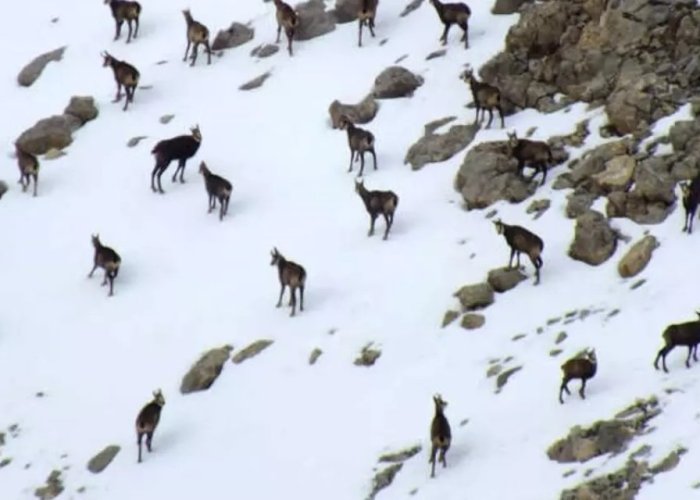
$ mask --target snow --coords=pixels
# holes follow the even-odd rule
[[[656,393],[665,407],[654,432],[636,439],[632,446],[651,445],[653,462],[680,445],[690,449],[677,468],[644,487],[638,498],[689,498],[698,475],[697,369],[685,370],[680,351],[670,354],[668,376],[651,368],[665,325],[694,317],[695,290],[677,279],[698,272],[695,238],[680,234],[681,216],[674,212],[665,223],[646,228],[624,219],[612,223],[635,241],[648,229],[662,243],[642,275],[647,284],[633,291],[615,268],[627,245],[622,242],[613,259],[596,268],[572,260],[566,255],[575,224],[563,216],[567,192],[551,190],[552,181],[565,167],[556,167],[534,199],[551,198],[553,207],[536,221],[524,212],[529,203],[496,205],[502,220],[527,226],[546,240],[541,287],[528,280],[484,310],[487,324],[476,332],[439,324],[445,311],[458,306],[451,294],[462,285],[482,281],[490,269],[504,265],[509,252],[483,211],[466,212],[451,184],[464,154],[414,172],[402,160],[428,121],[452,115],[471,122],[474,111],[462,106],[472,99],[458,76],[465,62],[477,68],[504,47],[505,34],[518,16],[491,16],[488,3],[473,3],[469,50],[465,52],[453,27],[446,57],[426,61],[424,56],[439,48],[440,23],[428,2],[406,17],[399,17],[404,2],[381,2],[376,25],[377,38],[365,37],[363,49],[356,48],[357,24],[343,24],[326,36],[296,44],[293,59],[283,51],[264,61],[248,56],[256,45],[275,41],[274,5],[256,0],[210,1],[192,7],[193,16],[215,32],[235,21],[253,21],[255,40],[191,69],[182,62],[186,33],[179,5],[163,0],[144,2],[139,38],[132,44],[111,41],[114,29],[108,8],[100,2],[28,0],[18,5],[1,35],[8,46],[0,89],[7,118],[0,125],[8,156],[15,138],[38,119],[63,110],[71,95],[94,95],[101,115],[78,131],[66,157],[42,163],[38,197],[33,199],[13,185],[0,204],[2,325],[0,329],[0,430],[19,423],[20,434],[0,449],[0,456],[13,459],[0,473],[0,499],[28,499],[53,469],[64,469],[65,497],[98,499],[206,497],[344,499],[365,498],[379,454],[420,443],[424,451],[408,461],[381,499],[405,498],[413,490],[420,499],[508,498],[542,500],[580,482],[591,467],[596,475],[619,468],[626,456],[600,457],[582,466],[554,464],[544,452],[572,426],[610,417],[636,399]],[[365,127],[376,135],[379,170],[364,170],[367,188],[395,190],[400,200],[390,239],[366,236],[369,220],[352,184],[345,133],[329,128],[327,109],[332,99],[356,103],[367,93],[379,72],[407,53],[401,64],[426,78],[412,99],[383,100],[377,117]],[[206,392],[183,396],[178,391],[181,378],[203,351],[231,342],[237,350],[262,337],[276,342],[259,356],[240,365],[228,363],[218,381]],[[523,134],[536,124],[535,139],[572,132],[579,121],[589,117],[591,134],[584,148],[570,150],[573,159],[604,140],[596,132],[605,121],[603,110],[578,105],[548,116],[529,109],[506,119],[508,129]],[[158,140],[184,133],[199,122],[204,142],[185,172],[187,184],[171,184],[172,165],[163,177],[165,196],[150,192],[151,148]],[[272,246],[307,269],[306,309],[292,320],[287,307],[275,309],[279,283],[268,257]],[[562,406],[557,401],[561,362],[585,346],[595,346],[601,367],[582,402],[574,389]],[[429,479],[428,438],[434,392],[443,394],[454,435],[445,468]],[[127,113],[111,101],[115,90],[111,70],[102,67],[99,52],[105,49],[140,68],[143,84]],[[137,466],[133,422],[138,411],[159,386],[167,399],[151,453]],[[123,264],[111,299],[99,284],[103,276],[85,278],[92,264],[91,233],[122,254]],[[203,161],[234,184],[228,218],[206,214],[207,198],[196,166]],[[67,44],[64,61],[50,64],[31,89],[17,87],[15,73],[36,54]],[[485,377],[491,358],[515,357],[506,366],[524,366],[496,396],[494,379]],[[85,470],[88,459],[109,443],[123,447],[112,465],[99,476]],[[372,368],[354,366],[353,359],[371,341],[383,354]],[[547,325],[547,320],[581,309],[601,310],[583,320]],[[258,90],[242,93],[237,86],[269,70],[273,76]],[[480,130],[475,143],[506,138],[506,129]],[[558,357],[548,355],[560,330],[569,334]],[[0,170],[1,178],[13,182],[17,166],[9,158]],[[324,353],[313,367],[306,360],[316,346]],[[136,134],[149,137],[135,148],[125,146]],[[167,126],[157,120],[167,112],[176,116]]]

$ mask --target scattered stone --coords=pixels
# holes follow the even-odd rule
[[[650,260],[653,252],[659,245],[657,239],[651,235],[646,235],[641,240],[634,244],[620,261],[618,265],[618,272],[621,277],[626,278],[632,277],[640,273],[646,266]]]
[[[444,315],[443,320],[441,325],[443,328],[447,326],[453,322],[454,320],[458,318],[460,313],[457,311],[452,310],[448,310]]]
[[[574,240],[569,249],[568,255],[572,258],[594,266],[600,265],[612,256],[617,246],[617,236],[610,226],[604,215],[593,210],[589,210],[576,219],[576,224]]]
[[[120,447],[116,445],[109,445],[88,461],[87,468],[91,473],[99,473],[106,469],[120,450]]]
[[[66,48],[65,46],[40,55],[35,58],[20,71],[17,78],[18,84],[25,87],[31,86],[40,76],[47,65],[51,62],[59,62],[62,58]]]
[[[165,115],[164,115],[159,118],[159,122],[162,124],[167,124],[173,119],[175,115],[173,114],[167,114]]]
[[[303,3],[298,4],[294,7],[298,14],[299,21],[295,35],[295,40],[300,41],[308,40],[328,33],[336,29],[335,14],[325,10],[325,3],[321,0],[310,0]]]
[[[404,17],[411,13],[419,8],[423,1],[424,0],[411,0],[400,14],[400,17]]]
[[[486,374],[487,378],[490,378],[495,376],[499,374],[502,370],[502,366],[499,364],[495,364],[491,366],[487,370]]]
[[[631,290],[634,290],[640,287],[646,283],[646,279],[641,279],[632,284],[630,287]]]
[[[343,115],[347,116],[353,124],[364,124],[373,120],[377,113],[379,108],[378,104],[370,93],[357,104],[353,105],[348,104],[344,104],[337,100],[332,102],[328,109],[331,120],[332,128],[336,129],[339,128],[340,118]]]
[[[279,51],[279,46],[274,44],[262,44],[253,49],[249,55],[260,58],[265,58],[269,57],[273,55]]]
[[[1,460],[0,461],[0,469],[5,467],[9,465],[12,461],[12,458],[8,457],[6,457]]]
[[[597,197],[597,195],[582,191],[577,190],[567,195],[566,217],[571,218],[576,218],[586,212],[592,207],[593,203]]]
[[[429,60],[445,56],[447,52],[445,49],[439,49],[441,50],[434,51],[430,53],[426,56],[426,60]]]
[[[509,369],[499,374],[496,380],[496,393],[500,393],[502,389],[506,384],[509,380],[511,376],[517,372],[522,369],[522,366],[518,366]]]
[[[247,91],[261,87],[263,84],[271,74],[267,72],[239,86],[239,90]]]
[[[561,322],[562,317],[552,317],[554,318],[549,318],[546,323],[547,323],[548,326],[550,326],[558,323]]]
[[[559,344],[566,340],[567,336],[566,332],[562,331],[557,336],[555,340],[555,344]]]
[[[54,148],[50,148],[44,155],[43,159],[48,160],[52,160],[67,155],[65,154],[68,154],[61,150]]]
[[[556,357],[557,356],[563,352],[562,349],[553,349],[549,351],[549,355],[552,357]]]
[[[539,200],[535,200],[530,203],[525,212],[529,214],[531,213],[535,213],[534,219],[538,219],[545,212],[549,209],[551,205],[551,201],[548,199],[543,199]]]
[[[466,313],[462,318],[461,323],[461,327],[469,330],[481,328],[485,323],[485,318],[482,314]]]
[[[220,30],[217,34],[211,46],[212,51],[216,51],[234,48],[254,39],[254,29],[237,22],[233,22],[227,30]]]
[[[513,336],[511,340],[515,342],[516,341],[518,341],[524,338],[528,335],[520,333],[522,334],[517,334],[514,336]]]
[[[363,347],[358,357],[354,361],[355,366],[372,366],[381,355],[381,351],[372,347],[372,343],[371,342]]]
[[[473,124],[467,125],[457,125],[453,126],[444,134],[440,134],[428,133],[422,137],[410,147],[404,159],[404,164],[410,164],[413,170],[418,170],[429,163],[436,163],[444,161],[452,157],[467,147],[473,140],[478,130],[478,126]]]
[[[380,73],[375,80],[373,91],[374,98],[382,99],[408,97],[412,96],[415,90],[424,83],[424,79],[420,76],[414,74],[406,68],[399,66],[391,66]]]
[[[51,500],[61,494],[64,490],[63,483],[60,470],[53,470],[48,477],[45,485],[36,489],[34,495],[41,500]]]
[[[464,286],[453,295],[458,298],[461,304],[463,312],[485,308],[494,302],[494,291],[488,283],[481,283],[477,284]]]
[[[682,447],[681,447],[671,452],[665,457],[657,464],[651,467],[650,467],[649,471],[653,474],[663,473],[672,470],[680,463],[680,459],[682,455],[686,453],[688,450]]]
[[[314,365],[323,352],[320,348],[314,348],[309,357],[309,363],[310,365]]]
[[[387,462],[392,463],[399,462],[403,462],[411,458],[417,454],[422,450],[422,446],[419,444],[413,446],[396,452],[392,452],[384,454],[379,457],[379,462]]]
[[[99,112],[95,104],[94,98],[90,96],[72,96],[68,104],[63,113],[74,116],[80,120],[82,125],[94,119],[98,116]]]
[[[232,359],[233,363],[238,364],[255,356],[273,344],[274,340],[262,339],[254,342],[238,352]]]
[[[372,487],[370,492],[366,499],[367,500],[374,500],[377,494],[382,490],[391,485],[397,473],[400,471],[403,466],[403,461],[389,466],[376,473],[372,480]]]
[[[127,143],[127,147],[133,147],[137,146],[140,142],[142,140],[147,138],[147,136],[138,136],[131,138]]]
[[[206,390],[211,387],[220,374],[233,349],[232,345],[226,345],[221,347],[212,349],[203,354],[182,379],[180,389],[181,394],[188,394],[194,392]]]

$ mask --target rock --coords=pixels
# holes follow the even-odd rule
[[[577,190],[567,195],[566,217],[571,218],[576,218],[590,209],[597,196],[597,195],[582,191]]]
[[[466,148],[473,140],[478,130],[478,126],[473,124],[467,125],[457,125],[453,126],[444,134],[432,134],[426,135],[421,138],[409,148],[404,160],[404,164],[410,163],[413,170],[418,170],[429,163],[435,163],[444,161],[452,157],[460,151]]]
[[[494,301],[494,291],[488,283],[481,283],[477,284],[464,286],[453,295],[460,300],[463,311],[470,311],[484,308],[490,306]]]
[[[116,445],[110,445],[105,448],[96,455],[90,459],[87,465],[88,470],[93,473],[100,473],[109,465],[120,450],[120,447]]]
[[[137,146],[140,142],[142,140],[148,137],[146,136],[138,136],[131,138],[127,143],[127,147],[133,147]]]
[[[403,465],[403,462],[399,462],[391,465],[383,469],[376,473],[372,480],[372,487],[370,492],[366,499],[367,500],[374,500],[379,492],[391,485],[396,475],[401,469]]]
[[[633,277],[643,270],[651,259],[653,251],[660,245],[657,240],[653,235],[648,235],[633,245],[621,260],[618,265],[618,272],[621,277],[626,278]]]
[[[22,133],[19,137],[16,142],[24,151],[36,155],[42,155],[52,148],[63,149],[72,143],[72,133],[82,125],[81,121],[76,117],[72,115],[55,115],[41,120],[40,120],[33,126]]]
[[[65,46],[40,55],[35,58],[19,72],[17,79],[19,85],[27,87],[31,86],[39,77],[49,62],[56,62],[62,59],[66,47]]]
[[[53,470],[48,477],[45,485],[36,489],[34,495],[41,500],[51,500],[57,497],[64,491],[64,487],[61,475],[61,471],[57,470]]]
[[[414,74],[405,68],[400,66],[391,66],[380,73],[375,80],[374,84],[373,93],[374,97],[380,99],[408,97],[412,96],[415,90],[425,82],[422,77]]]
[[[175,115],[173,114],[167,114],[165,115],[164,115],[159,118],[159,122],[162,124],[167,124],[173,119]]]
[[[2,198],[4,194],[8,191],[8,186],[6,182],[0,180],[0,199]],[[3,444],[0,440],[0,445]]]
[[[264,44],[257,47],[251,51],[251,55],[260,58],[265,58],[271,56],[279,51],[279,46],[274,44]]]
[[[460,324],[462,328],[469,330],[477,329],[482,327],[485,323],[485,318],[482,314],[468,313],[463,316]]]
[[[500,373],[496,378],[496,393],[499,393],[509,380],[511,376],[522,369],[522,366],[518,366],[509,369]]]
[[[505,292],[514,288],[521,282],[527,279],[526,275],[516,268],[503,267],[489,271],[487,281],[491,288],[495,291],[501,293]]]
[[[239,86],[239,90],[246,91],[258,88],[262,86],[263,84],[271,74],[267,72]]]
[[[632,151],[633,146],[629,140],[619,140],[605,143],[590,150],[584,154],[580,161],[573,162],[571,172],[569,173],[573,186],[597,194],[603,194],[605,193],[593,179],[596,175],[604,172],[611,161],[620,156],[629,155]]]
[[[351,22],[357,19],[360,6],[361,0],[336,0],[333,14],[335,21],[339,24]]]
[[[429,60],[445,56],[447,52],[445,49],[439,49],[441,50],[434,51],[430,53],[426,56],[426,60]]]
[[[233,363],[239,364],[246,360],[256,356],[265,349],[272,345],[274,341],[272,340],[263,339],[254,342],[238,352],[232,359]]]
[[[574,240],[570,246],[568,254],[571,258],[596,266],[601,264],[610,258],[615,251],[617,244],[617,235],[611,228],[604,215],[599,212],[589,210],[576,219],[576,223]]]
[[[592,180],[596,183],[601,192],[608,193],[615,191],[627,191],[632,182],[636,165],[636,161],[632,156],[626,155],[614,157],[605,164],[605,170],[592,176]]]
[[[445,327],[452,323],[452,322],[458,318],[460,313],[457,311],[451,310],[449,310],[445,312],[441,326],[444,328]]]
[[[227,30],[220,30],[217,34],[211,47],[212,51],[216,51],[234,48],[254,39],[254,29],[237,22],[233,22]]]
[[[353,124],[363,124],[368,123],[373,120],[377,113],[379,108],[378,104],[370,93],[357,104],[353,105],[349,104],[344,104],[337,100],[332,102],[328,109],[331,120],[332,128],[336,129],[339,128],[339,122],[340,116],[344,115],[348,117]]]
[[[372,366],[381,355],[381,350],[372,348],[372,342],[364,346],[358,356],[354,361],[354,365],[359,366]]]
[[[73,96],[64,111],[64,114],[72,115],[79,119],[83,125],[97,117],[99,113],[94,101],[94,98],[90,96]]]
[[[420,7],[423,1],[424,0],[411,0],[400,14],[400,17],[404,17],[416,10]]]
[[[300,41],[308,40],[328,33],[336,29],[334,13],[325,10],[325,3],[321,0],[309,0],[294,7],[298,14],[299,22],[295,36],[295,40]]]
[[[526,2],[531,0],[496,0],[491,10],[491,13],[497,15],[508,14],[512,14],[518,12],[521,6]]]
[[[551,201],[548,199],[542,199],[540,200],[535,200],[527,207],[526,212],[527,214],[535,213],[534,219],[538,219],[541,215],[549,209],[551,205]]]
[[[422,446],[418,444],[411,447],[395,452],[391,452],[383,454],[379,458],[379,462],[386,462],[390,463],[403,462],[411,458],[416,455],[422,450]]]
[[[590,480],[574,488],[561,491],[560,500],[633,500],[641,489],[643,483],[649,476],[646,462],[638,462],[632,459],[628,461],[621,469]]]
[[[309,363],[310,365],[314,365],[323,352],[322,350],[318,348],[314,348],[309,357]]]
[[[206,390],[211,387],[220,374],[233,349],[232,345],[226,345],[219,348],[212,349],[203,354],[182,379],[179,391],[183,394]]]

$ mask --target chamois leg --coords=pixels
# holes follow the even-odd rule
[[[375,37],[374,26],[374,21],[373,19],[369,19],[368,22],[368,26],[370,33],[372,37]]]
[[[392,224],[392,220],[389,216],[388,214],[384,213],[383,216],[385,220],[385,226],[386,224],[385,233],[383,237],[383,240],[387,240],[390,229]]]
[[[142,463],[142,441],[143,433],[139,432],[137,434],[138,455],[138,463]]]
[[[475,124],[480,123],[479,120],[479,114],[481,109],[477,103],[475,103],[476,112],[474,122]]]
[[[115,34],[114,41],[118,40],[118,39],[120,36],[122,21],[115,20]]]
[[[115,98],[112,102],[119,102],[121,98],[121,89],[122,85],[118,80],[117,83],[117,92]]]
[[[446,469],[446,453],[448,448],[446,447],[442,447],[440,449],[439,460],[442,464],[444,469],[445,467]]]
[[[184,159],[180,161],[181,165],[180,174],[180,183],[185,183],[184,176],[184,172],[186,165],[186,159],[185,161]]]
[[[672,351],[674,347],[673,345],[666,345],[659,351],[655,360],[654,365],[655,369],[658,369],[658,361],[660,357],[662,361],[662,365],[664,372],[668,373],[668,371],[665,360],[668,353]]]
[[[294,36],[295,32],[294,28],[285,29],[285,30],[288,42],[288,52],[290,56],[293,56],[293,52],[292,43]]]
[[[487,129],[490,128],[493,118],[493,110],[492,108],[488,108],[489,115],[489,119],[486,126]],[[482,117],[484,113],[482,111]]]
[[[137,38],[139,27],[139,19],[138,17],[134,20],[135,22],[135,27],[133,35],[134,40],[136,38]]]
[[[115,275],[113,272],[109,272],[108,274],[109,284],[109,296],[113,296],[113,284]]]
[[[299,286],[300,296],[300,311],[303,311],[304,309],[304,288],[305,288],[304,284],[302,284]]]
[[[35,197],[37,196],[38,182],[38,174],[34,173],[32,176],[34,180],[34,187],[33,196]]]
[[[279,299],[276,305],[277,308],[281,307],[282,300],[284,292],[286,286],[283,282],[281,285],[280,295],[279,293]]]
[[[158,191],[160,194],[164,194],[165,193],[162,187],[161,180],[161,179],[163,172],[164,174],[165,168],[161,168],[160,170],[159,168],[157,175]]]
[[[281,35],[282,25],[278,23],[277,34],[276,42],[274,43],[280,43],[280,39]]]
[[[697,354],[697,350],[698,346],[696,343],[693,347],[693,357],[694,361],[698,362]]]
[[[106,269],[105,268],[104,278],[103,276],[103,281],[101,284],[101,286],[106,286],[108,282],[109,271]]]
[[[446,45],[448,33],[451,26],[451,25],[452,24],[446,23],[442,37],[439,39],[442,41],[442,45]]]
[[[513,248],[511,248],[510,258],[509,260],[508,267],[509,269],[512,268],[512,262],[516,252],[517,251]]]
[[[361,165],[360,166],[360,170],[358,176],[362,177],[363,173],[365,161],[364,160],[365,151],[363,150],[360,151],[358,151],[358,157],[359,155]]]
[[[368,236],[371,237],[374,233],[376,219],[378,215],[377,213],[374,213],[370,215],[371,219],[370,230],[369,228]]]
[[[204,44],[207,54],[208,60],[207,64],[210,65],[211,63],[211,50],[210,46],[209,41],[205,41]]]
[[[516,249],[515,254],[516,252],[517,268],[520,269],[521,265],[520,260],[520,256],[521,252],[520,251]]]
[[[501,128],[504,128],[504,121],[503,112],[501,107],[500,104],[497,107],[501,121]]]
[[[542,266],[541,260],[538,256],[537,258],[530,257],[530,259],[535,269],[535,285],[539,284],[540,280],[540,270],[541,264]]]
[[[689,344],[688,348],[688,352],[685,364],[687,368],[690,368],[690,364],[691,354],[693,350],[693,346]]]
[[[220,199],[220,207],[219,220],[222,221],[225,214],[225,203],[224,199]]]
[[[22,185],[22,191],[25,192],[26,192],[27,186],[25,183],[25,175],[22,171],[20,178],[18,182]]]
[[[465,49],[469,49],[468,36],[468,25],[467,21],[463,21],[460,25],[460,26],[464,32],[463,36],[461,40],[465,42]]]
[[[214,195],[210,194],[208,196],[208,209],[207,213],[211,213],[214,209]]]
[[[191,42],[188,37],[188,39],[185,54],[183,58],[183,61],[186,61],[188,56],[188,52],[189,52],[191,46]]]
[[[195,65],[198,54],[198,48],[200,43],[198,42],[194,42],[191,55],[191,62],[190,66],[194,66]]]
[[[132,26],[132,21],[130,18],[127,22],[128,32],[127,40],[126,43],[130,43],[132,36],[133,29]]]
[[[125,93],[125,101],[123,109],[123,111],[126,111],[128,106],[132,99],[133,91],[133,87],[128,86],[124,85]]]
[[[565,376],[562,381],[562,383],[560,387],[559,400],[562,405],[563,403],[563,392],[566,392],[567,394],[571,394],[567,386],[569,379]]]
[[[584,399],[585,399],[585,394],[586,378],[582,378],[582,381],[581,386],[579,392],[581,398]]]
[[[355,157],[355,150],[351,149],[351,155],[349,167],[348,172],[351,172],[353,167],[353,160]]]
[[[368,150],[371,154],[373,158],[373,166],[374,170],[377,170],[377,164],[376,153],[373,147],[372,148]]]
[[[151,431],[146,433],[146,446],[147,450],[149,453],[152,452],[152,443],[153,431]]]
[[[429,461],[432,465],[431,470],[431,477],[435,477],[435,461],[437,453],[437,447],[433,443],[431,451],[431,455]]]
[[[358,34],[358,47],[361,47],[362,45],[362,34],[363,20],[359,19],[358,22],[358,29],[359,27]]]
[[[98,266],[97,262],[95,262],[93,267],[91,271],[89,273],[87,277],[90,278],[93,276],[94,272],[97,268]]]

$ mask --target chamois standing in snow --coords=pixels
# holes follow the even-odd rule
[[[559,398],[560,403],[563,404],[563,392],[571,394],[567,386],[569,381],[575,379],[581,379],[581,385],[579,394],[582,399],[585,399],[585,387],[587,381],[595,376],[597,369],[597,360],[594,348],[586,351],[583,357],[573,358],[566,361],[561,367],[563,374],[562,382],[560,387]]]
[[[438,393],[433,398],[435,406],[435,413],[431,425],[430,433],[431,437],[431,452],[429,462],[431,465],[431,477],[435,477],[435,467],[438,450],[439,452],[439,460],[445,468],[446,466],[446,459],[445,455],[449,448],[451,443],[451,431],[449,423],[444,414],[444,410],[447,404]]]
[[[270,265],[277,266],[281,288],[278,301],[275,307],[281,307],[285,287],[289,286],[290,290],[290,296],[289,305],[292,308],[290,316],[295,316],[296,310],[296,290],[299,289],[300,301],[300,311],[304,310],[303,304],[306,275],[305,268],[294,262],[285,259],[282,254],[281,255],[275,246],[271,252],[272,259]]]
[[[375,144],[375,140],[374,135],[370,132],[354,125],[347,115],[342,115],[339,120],[339,129],[347,131],[348,143],[351,153],[351,157],[348,172],[351,172],[353,167],[353,161],[360,159],[361,164],[358,176],[362,176],[364,167],[364,156],[365,152],[369,152],[372,156],[374,169],[377,170],[377,166],[376,153],[374,148]]]
[[[292,42],[299,22],[298,15],[291,6],[281,0],[274,0],[275,7],[276,7],[277,33],[276,43],[280,43],[281,31],[283,27],[288,42],[287,47],[289,55],[293,56]]]
[[[364,181],[355,181],[355,189],[361,198],[371,219],[368,237],[374,234],[375,223],[377,218],[380,214],[385,218],[386,227],[383,239],[386,240],[393,224],[394,214],[399,202],[399,197],[392,191],[369,191],[364,186]]]
[[[139,18],[141,11],[141,5],[135,1],[113,0],[105,0],[104,3],[109,5],[111,9],[112,15],[115,21],[115,34],[114,41],[118,40],[120,36],[122,24],[126,21],[128,28],[128,34],[126,43],[130,43],[132,36],[132,23],[136,25],[133,31],[133,39],[137,38],[139,26]]]
[[[232,192],[232,184],[227,180],[211,172],[207,167],[203,160],[200,165],[199,172],[203,175],[208,196],[208,213],[211,213],[216,207],[216,200],[218,199],[220,206],[219,220],[223,220],[223,216],[227,214],[231,192]]]
[[[700,199],[700,173],[693,178],[691,182],[681,182],[680,185],[682,192],[682,199],[685,212],[685,223],[682,231],[692,235],[692,229],[693,221]]]
[[[161,183],[161,176],[173,160],[178,160],[178,166],[173,174],[172,181],[176,183],[176,177],[179,170],[180,174],[180,182],[184,184],[184,171],[187,160],[195,155],[199,148],[202,140],[202,137],[199,125],[190,129],[192,134],[178,136],[158,142],[153,149],[151,153],[155,155],[156,163],[151,175],[151,187],[154,192],[164,193]],[[154,182],[157,176],[158,186],[157,190]]]
[[[153,400],[145,405],[140,411],[137,417],[135,425],[137,434],[138,456],[138,463],[142,462],[142,440],[144,433],[146,436],[146,447],[149,454],[152,450],[152,439],[159,422],[162,409],[165,403],[164,397],[160,389],[153,392]]]
[[[664,347],[658,353],[655,359],[654,364],[655,369],[658,369],[658,362],[661,357],[663,370],[668,373],[666,362],[666,356],[677,346],[688,346],[688,352],[685,364],[688,369],[690,365],[691,354],[694,361],[698,362],[697,353],[698,344],[700,344],[700,320],[693,321],[669,325],[663,332]],[[700,316],[700,312],[696,313]]]
[[[493,117],[493,108],[497,109],[499,113],[501,121],[501,127],[504,128],[504,121],[501,103],[501,95],[500,90],[496,87],[484,82],[480,82],[474,77],[472,68],[468,67],[459,77],[469,84],[476,110],[475,123],[481,123],[485,117],[485,112],[489,111],[489,120],[485,128],[490,128]],[[479,114],[481,110],[481,121],[479,121]]]
[[[540,269],[543,265],[543,261],[541,255],[543,250],[544,244],[541,238],[523,227],[515,225],[508,225],[497,219],[494,223],[498,234],[503,234],[511,250],[508,268],[512,267],[513,256],[517,256],[517,266],[520,267],[520,253],[523,252],[527,254],[535,268],[535,272],[536,276],[535,285],[539,284],[540,280]]]
[[[120,256],[111,248],[103,245],[100,240],[98,233],[92,236],[92,242],[94,249],[94,264],[92,269],[88,275],[88,278],[91,278],[95,270],[99,267],[105,270],[104,278],[101,285],[104,286],[109,282],[109,296],[113,296],[113,283],[118,274],[121,262]]]
[[[362,47],[362,29],[365,24],[368,28],[372,37],[376,37],[374,32],[376,12],[378,4],[378,0],[361,0],[358,12],[358,46]]]
[[[430,0],[436,10],[440,20],[444,25],[444,32],[440,39],[442,45],[446,45],[449,30],[453,24],[457,24],[464,32],[461,41],[465,41],[465,48],[469,48],[468,37],[468,24],[471,14],[470,8],[465,3],[443,3],[438,0]]]
[[[209,40],[209,30],[205,25],[193,19],[189,9],[185,9],[183,12],[187,27],[187,45],[183,61],[186,61],[191,47],[192,45],[191,62],[191,66],[194,66],[198,53],[198,48],[200,44],[204,45],[208,58],[208,64],[211,64],[211,50]]]
[[[548,165],[553,164],[553,157],[551,149],[547,143],[542,141],[536,141],[525,139],[519,139],[516,132],[508,133],[508,145],[511,156],[515,158],[518,162],[518,174],[522,176],[524,168],[526,165],[536,169],[528,180],[532,180],[538,172],[542,172],[542,177],[540,185],[544,185],[546,180]]]
[[[15,149],[18,165],[20,172],[20,178],[18,182],[22,185],[22,191],[26,192],[33,178],[34,183],[33,196],[37,196],[39,166],[38,157],[21,149],[19,145],[15,144]]]
[[[117,91],[116,96],[113,102],[118,102],[121,98],[121,88],[124,87],[126,98],[123,110],[126,111],[129,103],[133,101],[134,93],[140,78],[140,73],[136,68],[127,62],[118,60],[105,51],[101,54],[103,58],[103,67],[111,67],[113,71],[115,80],[117,85]]]

